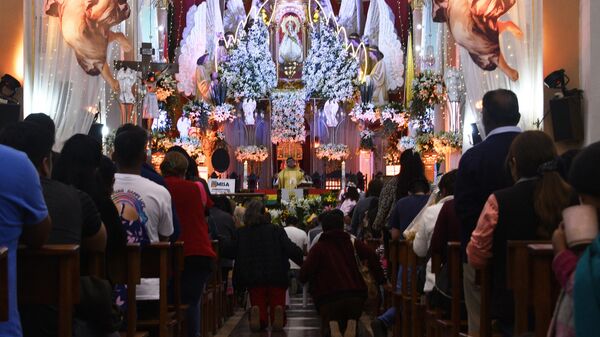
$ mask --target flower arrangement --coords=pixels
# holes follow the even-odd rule
[[[286,142],[305,142],[306,132],[304,124],[304,116],[306,104],[305,99],[305,94],[302,89],[297,91],[287,91],[273,92],[272,97],[271,128],[271,139],[274,144]]]
[[[371,103],[361,103],[355,105],[349,114],[349,115],[354,122],[366,122],[375,123],[378,119],[376,112],[375,106]]]
[[[365,129],[360,132],[360,145],[359,147],[361,151],[371,151],[375,150],[375,146],[373,138],[374,136],[374,132],[368,129]]]
[[[302,76],[307,97],[320,97],[324,99],[337,102],[346,100],[352,97],[356,89],[355,82],[357,78],[359,65],[357,60],[348,51],[343,44],[336,29],[330,26],[325,20],[325,15],[321,19],[311,32],[311,46],[306,59],[303,65]]]
[[[229,122],[233,121],[237,117],[234,113],[234,107],[230,104],[225,103],[216,106],[211,110],[210,120],[214,121],[218,123]]]
[[[440,132],[435,135],[433,142],[435,152],[441,155],[446,155],[450,154],[455,151],[460,151],[462,148],[462,134],[459,132]]]
[[[204,129],[208,128],[209,124],[209,118],[212,112],[212,108],[209,104],[198,100],[194,100],[189,102],[183,106],[183,116],[189,118],[193,127]]]
[[[236,149],[235,154],[236,158],[239,162],[252,161],[258,162],[262,162],[267,159],[268,155],[268,150],[265,146],[261,145],[258,146],[254,145],[247,146],[240,146]]]
[[[422,154],[430,152],[435,152],[434,143],[434,141],[433,143],[435,137],[433,133],[423,133],[419,135],[418,135],[415,140],[415,146],[414,150]]]
[[[343,144],[335,144],[329,143],[331,144],[326,144],[322,145],[316,149],[316,157],[319,159],[323,159],[329,161],[342,161],[346,159],[349,155],[349,150],[347,145]]]
[[[428,110],[432,109],[435,105],[443,103],[445,101],[446,97],[444,81],[443,77],[430,71],[426,71],[416,75],[412,83],[413,97],[410,103],[410,107],[411,119],[415,124],[426,132],[432,130],[431,114]]]
[[[403,137],[402,137],[398,143],[398,149],[402,152],[414,149],[416,145],[416,141],[413,137],[405,136]]]
[[[254,20],[254,22],[247,33],[241,29],[241,36],[229,51],[227,59],[222,64],[219,70],[221,77],[228,85],[230,95],[237,99],[246,98],[256,99],[266,97],[277,84],[276,68],[269,49],[269,35],[268,30],[263,20]]]
[[[312,214],[313,215],[321,214],[328,202],[321,196],[315,196],[303,199],[297,199],[293,197],[288,201],[282,201],[280,209],[273,209],[269,210],[272,219],[271,219],[274,224],[284,225],[289,217],[293,216],[300,220],[301,223],[306,223]]]
[[[396,149],[396,151],[386,151],[386,154],[384,155],[384,159],[386,163],[386,165],[399,165],[400,163],[400,157],[401,153]]]
[[[156,94],[158,101],[166,103],[168,98],[172,96],[176,93],[177,89],[177,82],[170,73],[164,72],[158,75],[157,80]]]

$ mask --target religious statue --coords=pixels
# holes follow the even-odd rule
[[[179,132],[179,137],[184,138],[185,138],[189,137],[189,133],[191,126],[191,122],[189,118],[182,116],[177,120],[177,129]]]
[[[518,71],[507,64],[500,47],[500,34],[507,30],[520,40],[523,36],[523,32],[513,21],[499,21],[500,17],[507,13],[515,4],[517,0],[434,0],[432,5],[434,22],[446,22],[456,42],[468,51],[473,61],[482,69],[486,71],[492,71],[499,67],[512,81],[517,81],[519,77]]]
[[[384,105],[387,100],[386,72],[385,65],[383,61],[384,56],[379,50],[377,46],[374,45],[369,47],[369,62],[374,63],[367,78],[373,87],[373,93],[372,102],[376,105]]]
[[[246,125],[253,125],[255,124],[255,120],[254,113],[256,109],[257,105],[257,102],[253,99],[246,99],[248,98],[244,99],[242,105],[242,109],[244,113],[244,120]]]
[[[325,104],[323,110],[326,120],[326,125],[329,127],[336,127],[338,124],[337,113],[339,109],[339,104],[335,101],[331,101],[329,100],[325,102]]]
[[[145,81],[146,89],[146,94],[144,97],[142,109],[143,110],[142,119],[146,121],[146,126],[148,130],[152,129],[154,119],[159,117],[160,111],[158,105],[158,100],[156,94],[156,77],[154,73],[150,72],[147,76]]]
[[[205,102],[210,103],[211,95],[211,81],[208,61],[209,57],[209,53],[206,53],[199,58],[198,57],[195,76],[196,86],[196,98]]]
[[[277,180],[274,184],[280,189],[296,189],[304,179],[304,172],[300,168],[296,166],[296,161],[292,157],[288,157],[286,161],[286,166],[283,170],[279,172]]]
[[[132,46],[123,33],[111,31],[111,27],[116,25],[127,19],[130,15],[130,9],[126,0],[98,0],[94,1],[84,0],[45,0],[45,13],[50,16],[59,17],[62,35],[65,41],[75,53],[76,58],[81,68],[88,74],[92,76],[101,75],[115,92],[119,92],[119,81],[114,78],[107,62],[107,50],[109,42],[118,41],[124,53],[131,51]]]
[[[136,124],[135,116],[132,114],[134,106],[135,101],[135,97],[132,91],[133,87],[137,81],[137,73],[135,70],[128,68],[120,68],[117,72],[116,77],[119,82],[120,92],[119,96],[119,100],[121,116],[121,125],[128,123],[132,123]]]
[[[293,63],[301,63],[303,60],[303,50],[298,38],[298,34],[300,30],[300,23],[297,17],[288,14],[283,20],[281,27],[284,36],[281,43],[279,53],[279,57],[278,59],[280,64]]]

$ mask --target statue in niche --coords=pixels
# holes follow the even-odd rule
[[[326,125],[329,127],[336,127],[338,124],[337,113],[339,109],[339,105],[337,102],[333,101],[327,100],[324,105],[323,111],[325,116]]]
[[[296,62],[300,64],[303,60],[302,46],[300,44],[298,35],[300,24],[296,16],[290,15],[283,19],[281,27],[284,37],[283,37],[279,53],[279,63],[283,64]]]

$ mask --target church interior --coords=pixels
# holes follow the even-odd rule
[[[600,164],[600,94],[600,51],[593,36],[600,31],[600,0],[1,0],[0,5],[0,51],[0,224],[0,336],[222,337],[235,336],[342,337],[453,337],[596,336],[600,315],[594,266],[599,252],[600,182],[595,164]]]

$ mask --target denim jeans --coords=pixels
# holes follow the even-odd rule
[[[377,318],[382,321],[386,327],[390,327],[394,324],[395,320],[396,312],[396,308],[392,306],[385,311],[382,315]],[[402,267],[401,264],[398,268],[396,287],[396,292],[401,292],[402,286]],[[410,287],[410,280],[411,270],[409,269],[407,274],[407,287]]]

